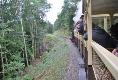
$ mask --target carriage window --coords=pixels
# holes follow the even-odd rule
[[[95,25],[100,27],[104,29],[104,21],[103,17],[93,17],[92,20]]]
[[[114,24],[118,23],[118,16],[114,16]]]
[[[93,23],[96,23],[94,24],[102,28],[103,30],[104,28],[104,16],[100,17],[93,17],[92,19]],[[110,25],[111,27],[110,22],[110,18],[111,17],[107,16],[107,32],[110,33]]]

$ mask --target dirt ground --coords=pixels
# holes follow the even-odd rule
[[[80,65],[81,61],[80,63],[80,58],[82,61],[81,55],[80,57],[79,50],[78,51],[77,46],[73,43],[72,43],[70,39],[67,38],[65,39],[68,45],[69,45],[70,51],[70,57],[69,61],[68,68],[67,72],[62,80],[86,80],[86,77],[84,68],[81,68]]]

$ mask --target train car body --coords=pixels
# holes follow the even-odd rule
[[[93,17],[101,17],[101,16],[103,17],[104,25],[104,29],[107,33],[108,31],[108,16],[110,21],[110,26],[114,24],[114,19],[113,19],[114,14],[118,13],[118,0],[83,0],[83,6],[82,6],[84,17],[84,26],[86,26],[87,24],[88,39],[87,41],[84,40],[82,35],[80,35],[75,31],[74,35],[77,41],[76,42],[77,46],[78,44],[78,48],[80,51],[80,53],[85,63],[85,70],[87,74],[87,79],[90,80],[118,80],[118,75],[117,77],[118,71],[118,57],[117,57],[110,52],[114,49],[110,48],[105,48],[100,45],[94,41],[92,39],[92,21]]]

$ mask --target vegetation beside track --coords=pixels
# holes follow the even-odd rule
[[[65,37],[70,38],[71,34],[69,30],[58,30],[54,32],[54,35],[58,36],[62,36]]]
[[[50,34],[46,36],[44,42],[49,49],[45,52],[41,58],[40,62],[34,67],[35,66],[30,66],[29,69],[29,73],[26,75],[24,77],[25,80],[32,80],[30,79],[39,80],[61,80],[63,77],[67,69],[67,65],[69,58],[69,50],[68,45],[67,45],[65,40],[58,38],[55,36]]]

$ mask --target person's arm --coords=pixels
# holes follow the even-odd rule
[[[116,48],[111,52],[115,55],[116,51]]]
[[[113,54],[118,57],[118,43],[116,47],[112,52]]]
[[[88,40],[88,36],[87,32],[86,32],[83,37],[85,39],[83,40]]]

